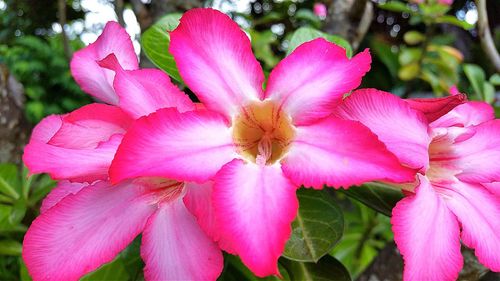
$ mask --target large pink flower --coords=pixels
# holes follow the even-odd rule
[[[433,116],[418,110],[438,104],[412,100],[404,101],[391,94],[374,90],[354,91],[336,111],[335,115],[341,118],[360,121],[371,129],[403,162],[413,167],[421,167],[417,183],[403,186],[411,194],[398,203],[393,212],[392,223],[396,242],[405,260],[404,280],[455,280],[458,276],[463,262],[460,250],[460,238],[466,246],[474,249],[478,260],[493,271],[500,271],[500,199],[499,195],[500,167],[500,120],[494,120],[493,108],[484,102],[468,102],[460,105],[442,116]],[[455,100],[458,96],[451,96],[445,100]]]
[[[258,276],[278,274],[277,261],[291,232],[290,222],[295,218],[298,205],[295,193],[297,188],[303,185],[321,189],[325,184],[337,187],[350,185],[372,180],[414,181],[415,170],[403,167],[369,129],[356,121],[344,120],[330,116],[332,111],[342,100],[344,94],[359,86],[362,76],[369,70],[371,59],[367,50],[350,59],[346,57],[345,50],[322,39],[317,39],[301,45],[270,73],[265,92],[263,88],[264,76],[261,67],[253,55],[248,37],[228,16],[211,9],[193,9],[184,14],[177,29],[171,33],[170,49],[185,82],[204,104],[208,110],[181,113],[174,109],[163,109],[140,119],[129,129],[110,168],[111,181],[116,182],[141,176],[158,176],[184,181],[204,182],[211,179],[215,181],[212,197],[217,222],[210,227],[212,237],[228,252],[238,254],[246,265]],[[206,217],[200,212],[200,220]]]
[[[63,116],[55,115],[47,117],[37,125],[25,150],[24,161],[32,173],[44,172],[61,181],[42,203],[41,214],[31,225],[25,237],[23,249],[23,257],[30,273],[35,280],[77,280],[85,274],[114,259],[136,236],[142,232],[141,255],[145,262],[145,276],[147,280],[177,280],[182,279],[215,280],[221,272],[223,264],[220,248],[203,232],[202,228],[209,230],[209,224],[199,226],[194,215],[203,212],[211,218],[209,201],[212,188],[212,183],[197,184],[157,178],[142,178],[126,181],[113,185],[108,181],[108,169],[124,134],[135,119],[161,108],[174,108],[182,112],[196,109],[190,99],[175,87],[165,73],[154,69],[137,70],[137,59],[128,35],[117,23],[109,22],[96,42],[76,53],[71,63],[72,72],[80,86],[90,94],[112,104],[91,104]],[[133,70],[122,69],[128,66]]]

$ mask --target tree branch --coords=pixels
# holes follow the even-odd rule
[[[476,0],[476,4],[478,11],[478,28],[481,45],[484,51],[491,61],[497,72],[500,72],[500,56],[494,44],[493,38],[492,38],[489,26],[487,11],[486,6],[486,0]]]
[[[64,0],[58,0],[58,9],[59,23],[61,27],[61,34],[63,45],[64,52],[66,57],[68,61],[70,61],[72,56],[72,51],[69,42],[69,40],[66,33],[65,28],[67,20],[66,11],[66,1]]]

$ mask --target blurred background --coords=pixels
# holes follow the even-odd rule
[[[0,280],[30,280],[21,258],[22,237],[33,219],[38,215],[39,202],[55,185],[45,174],[27,178],[27,172],[21,163],[22,147],[26,142],[34,125],[47,115],[68,112],[93,101],[76,84],[68,70],[72,53],[96,40],[107,20],[119,21],[131,36],[142,67],[155,67],[141,47],[141,34],[167,14],[180,13],[195,7],[212,7],[230,15],[250,35],[255,54],[267,74],[287,53],[299,36],[325,36],[343,46],[352,54],[369,47],[372,57],[372,69],[363,80],[362,87],[372,87],[391,92],[402,97],[427,97],[447,95],[454,84],[472,100],[483,100],[496,107],[500,82],[500,59],[497,51],[500,45],[500,0],[438,0],[402,1],[342,0],[313,1],[297,0],[214,0],[208,1],[184,0],[0,0],[0,261]],[[368,207],[356,200],[356,194],[327,193],[341,205],[344,215],[344,235],[330,253],[347,267],[352,280],[401,280],[402,261],[395,248],[389,222],[390,204]],[[142,264],[138,252],[138,241],[130,247],[114,262],[85,279],[89,280],[142,280]],[[464,250],[466,265],[460,276],[461,280],[500,280],[499,276],[489,272],[476,261],[472,252]],[[256,279],[235,264],[235,270],[220,277],[227,280]]]

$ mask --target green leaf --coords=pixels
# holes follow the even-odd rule
[[[168,73],[171,77],[181,83],[182,81],[172,54],[169,52],[170,36],[168,32],[173,30],[178,26],[180,18],[183,15],[176,13],[167,15],[162,18],[156,23],[144,32],[141,40],[141,44],[147,57],[158,67]]]
[[[0,192],[6,195],[15,199],[19,199],[20,197],[19,191],[20,191],[19,181],[18,174],[18,169],[16,165],[11,163],[2,163],[0,166]]]
[[[292,234],[285,247],[283,256],[291,260],[316,262],[323,256],[327,254],[340,239],[342,236],[344,225],[343,214],[331,195],[329,195],[327,190],[317,191],[317,190],[301,188],[297,193],[299,200],[299,210],[296,218],[292,223]]]
[[[470,29],[474,28],[474,24],[471,24],[465,21],[460,20],[458,19],[454,16],[448,15],[443,15],[445,16],[438,17],[436,20],[437,23],[446,23],[454,25],[462,28],[466,30],[470,30]]]
[[[22,258],[23,257],[19,257],[19,264],[20,268],[19,270],[20,280],[23,281],[31,281],[32,279],[29,274],[26,266]]]
[[[114,280],[129,280],[130,277],[126,270],[123,260],[119,256],[115,260],[102,266],[94,272],[88,274],[79,280],[84,281],[93,281]]]
[[[485,80],[485,74],[482,68],[477,65],[473,64],[464,64],[463,69],[465,74],[472,86],[474,91],[478,97],[482,100],[485,100],[484,92],[483,87]]]
[[[409,31],[404,34],[403,38],[406,43],[411,45],[415,45],[424,41],[425,37],[423,34],[417,31]]]
[[[20,256],[22,252],[22,245],[20,242],[13,240],[1,240],[0,243],[0,255]]]
[[[282,281],[291,280],[287,271],[281,263],[282,258],[279,260],[278,267],[283,279],[281,279],[276,276],[270,276],[263,278],[256,277],[241,261],[237,256],[232,255],[228,254],[224,254],[224,269],[221,275],[217,280],[220,281],[246,280],[249,281]]]
[[[422,50],[419,48],[406,48],[402,50],[401,51],[398,58],[400,64],[405,66],[409,64],[418,62],[422,55]]]
[[[432,4],[423,3],[419,5],[419,7],[424,17],[428,17],[432,19],[443,16],[445,14],[449,11],[451,7],[448,5],[438,4],[440,3]]]
[[[351,279],[349,273],[345,267],[338,260],[331,256],[327,255],[321,259],[316,263],[303,262],[299,262],[283,259],[283,263],[285,267],[288,271],[292,278],[292,280],[311,281],[350,281]]]
[[[495,86],[499,86],[500,84],[500,74],[496,73],[490,77],[489,80],[490,83]]]
[[[397,77],[399,66],[398,57],[396,53],[391,50],[391,46],[383,41],[378,39],[372,40],[372,41],[370,46],[377,58],[381,60],[383,64],[387,67],[392,77]]]
[[[385,215],[390,216],[394,207],[398,201],[402,199],[403,195],[401,191],[390,186],[382,183],[372,182],[373,183],[368,183],[361,186],[353,186],[346,190],[341,190],[350,197],[351,197],[359,201],[373,209]]]
[[[340,46],[346,50],[346,53],[349,58],[352,56],[352,49],[348,41],[339,36],[328,34],[312,28],[306,27],[301,27],[293,33],[289,43],[287,54],[288,55],[300,45],[303,43],[310,41],[317,38],[323,38],[327,40]]]
[[[378,7],[382,9],[391,11],[396,12],[402,12],[411,13],[413,12],[409,6],[405,3],[397,1],[388,1],[390,2],[383,3],[378,5]]]
[[[487,82],[484,82],[483,87],[484,101],[491,104],[495,101],[495,89],[493,85]]]
[[[420,67],[417,62],[413,62],[415,63],[408,64],[401,67],[398,73],[398,77],[402,80],[406,81],[411,80],[417,77],[420,71]]]

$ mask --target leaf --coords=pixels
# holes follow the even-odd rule
[[[405,3],[397,1],[390,1],[388,2],[379,4],[378,7],[382,9],[391,11],[396,12],[402,12],[411,13],[413,12],[409,6]]]
[[[436,22],[439,23],[446,23],[454,25],[463,28],[461,29],[469,30],[473,28],[474,28],[474,24],[471,24],[465,21],[460,20],[454,16],[449,15],[446,15],[436,18]]]
[[[345,267],[338,260],[331,256],[327,255],[321,259],[316,263],[306,262],[300,262],[283,259],[283,264],[288,271],[292,278],[292,280],[313,281],[350,281],[351,279],[349,273]]]
[[[299,210],[296,218],[292,223],[292,234],[285,247],[283,256],[289,259],[299,261],[309,261],[316,262],[323,256],[327,254],[340,239],[342,237],[344,226],[343,214],[331,195],[329,195],[327,190],[317,191],[317,190],[301,188],[297,193],[299,200]]]
[[[397,77],[397,74],[399,67],[398,57],[396,53],[391,51],[391,46],[379,39],[374,39],[371,43],[370,47],[373,52],[382,62],[388,69],[392,77]]]
[[[408,44],[413,45],[423,42],[425,38],[425,36],[421,33],[417,31],[409,31],[405,33],[403,37],[405,42]]]
[[[271,281],[282,281],[291,280],[287,271],[281,263],[281,258],[278,264],[279,271],[283,278],[281,279],[276,276],[270,276],[263,278],[256,277],[241,261],[237,256],[232,255],[228,254],[224,254],[224,269],[221,275],[217,280],[220,281],[244,280],[253,281],[264,281],[262,280]]]
[[[495,89],[493,85],[487,82],[484,82],[483,87],[484,101],[490,104],[492,104],[495,100]]]
[[[373,209],[387,216],[391,216],[392,210],[398,201],[402,199],[403,195],[401,191],[385,184],[374,182],[368,183],[361,186],[353,186],[346,190],[341,191],[350,197],[351,197],[359,201]]]
[[[86,275],[79,280],[84,281],[92,281],[113,280],[129,280],[130,277],[126,270],[123,260],[119,256],[115,260],[102,266],[95,271]]]
[[[496,73],[489,78],[489,82],[494,86],[499,86],[500,84],[500,74]]]
[[[22,258],[23,257],[19,257],[19,268],[20,266],[19,272],[20,280],[23,281],[31,281],[32,279],[29,274],[26,266]]]
[[[16,165],[11,163],[2,163],[0,166],[0,192],[6,195],[15,199],[19,199],[20,197],[19,191],[20,191],[18,174],[18,170]]]
[[[408,64],[401,67],[398,73],[398,77],[402,80],[406,81],[411,80],[417,77],[420,71],[420,68],[417,62],[414,63]]]
[[[178,71],[176,64],[172,55],[169,51],[170,38],[169,31],[171,31],[177,27],[182,14],[174,13],[176,14],[169,14],[163,17],[157,22],[143,33],[141,41],[141,44],[147,57],[158,67],[166,72],[174,79],[182,83],[182,79]]]
[[[288,55],[300,45],[303,43],[310,41],[317,38],[323,38],[333,43],[338,45],[346,50],[346,54],[349,59],[352,55],[352,49],[348,41],[339,36],[333,35],[328,34],[312,28],[306,27],[301,27],[293,33],[289,43],[288,50],[286,55]]]
[[[482,68],[481,69],[478,65],[472,64],[464,64],[463,69],[465,74],[472,86],[474,91],[478,97],[482,100],[486,100],[483,92],[483,87],[485,80],[485,74]]]
[[[0,243],[0,255],[20,256],[22,252],[22,245],[20,242],[13,240],[1,240]]]
[[[422,54],[422,50],[419,48],[404,48],[400,53],[398,59],[400,64],[405,66],[412,63],[417,62],[421,58]]]

